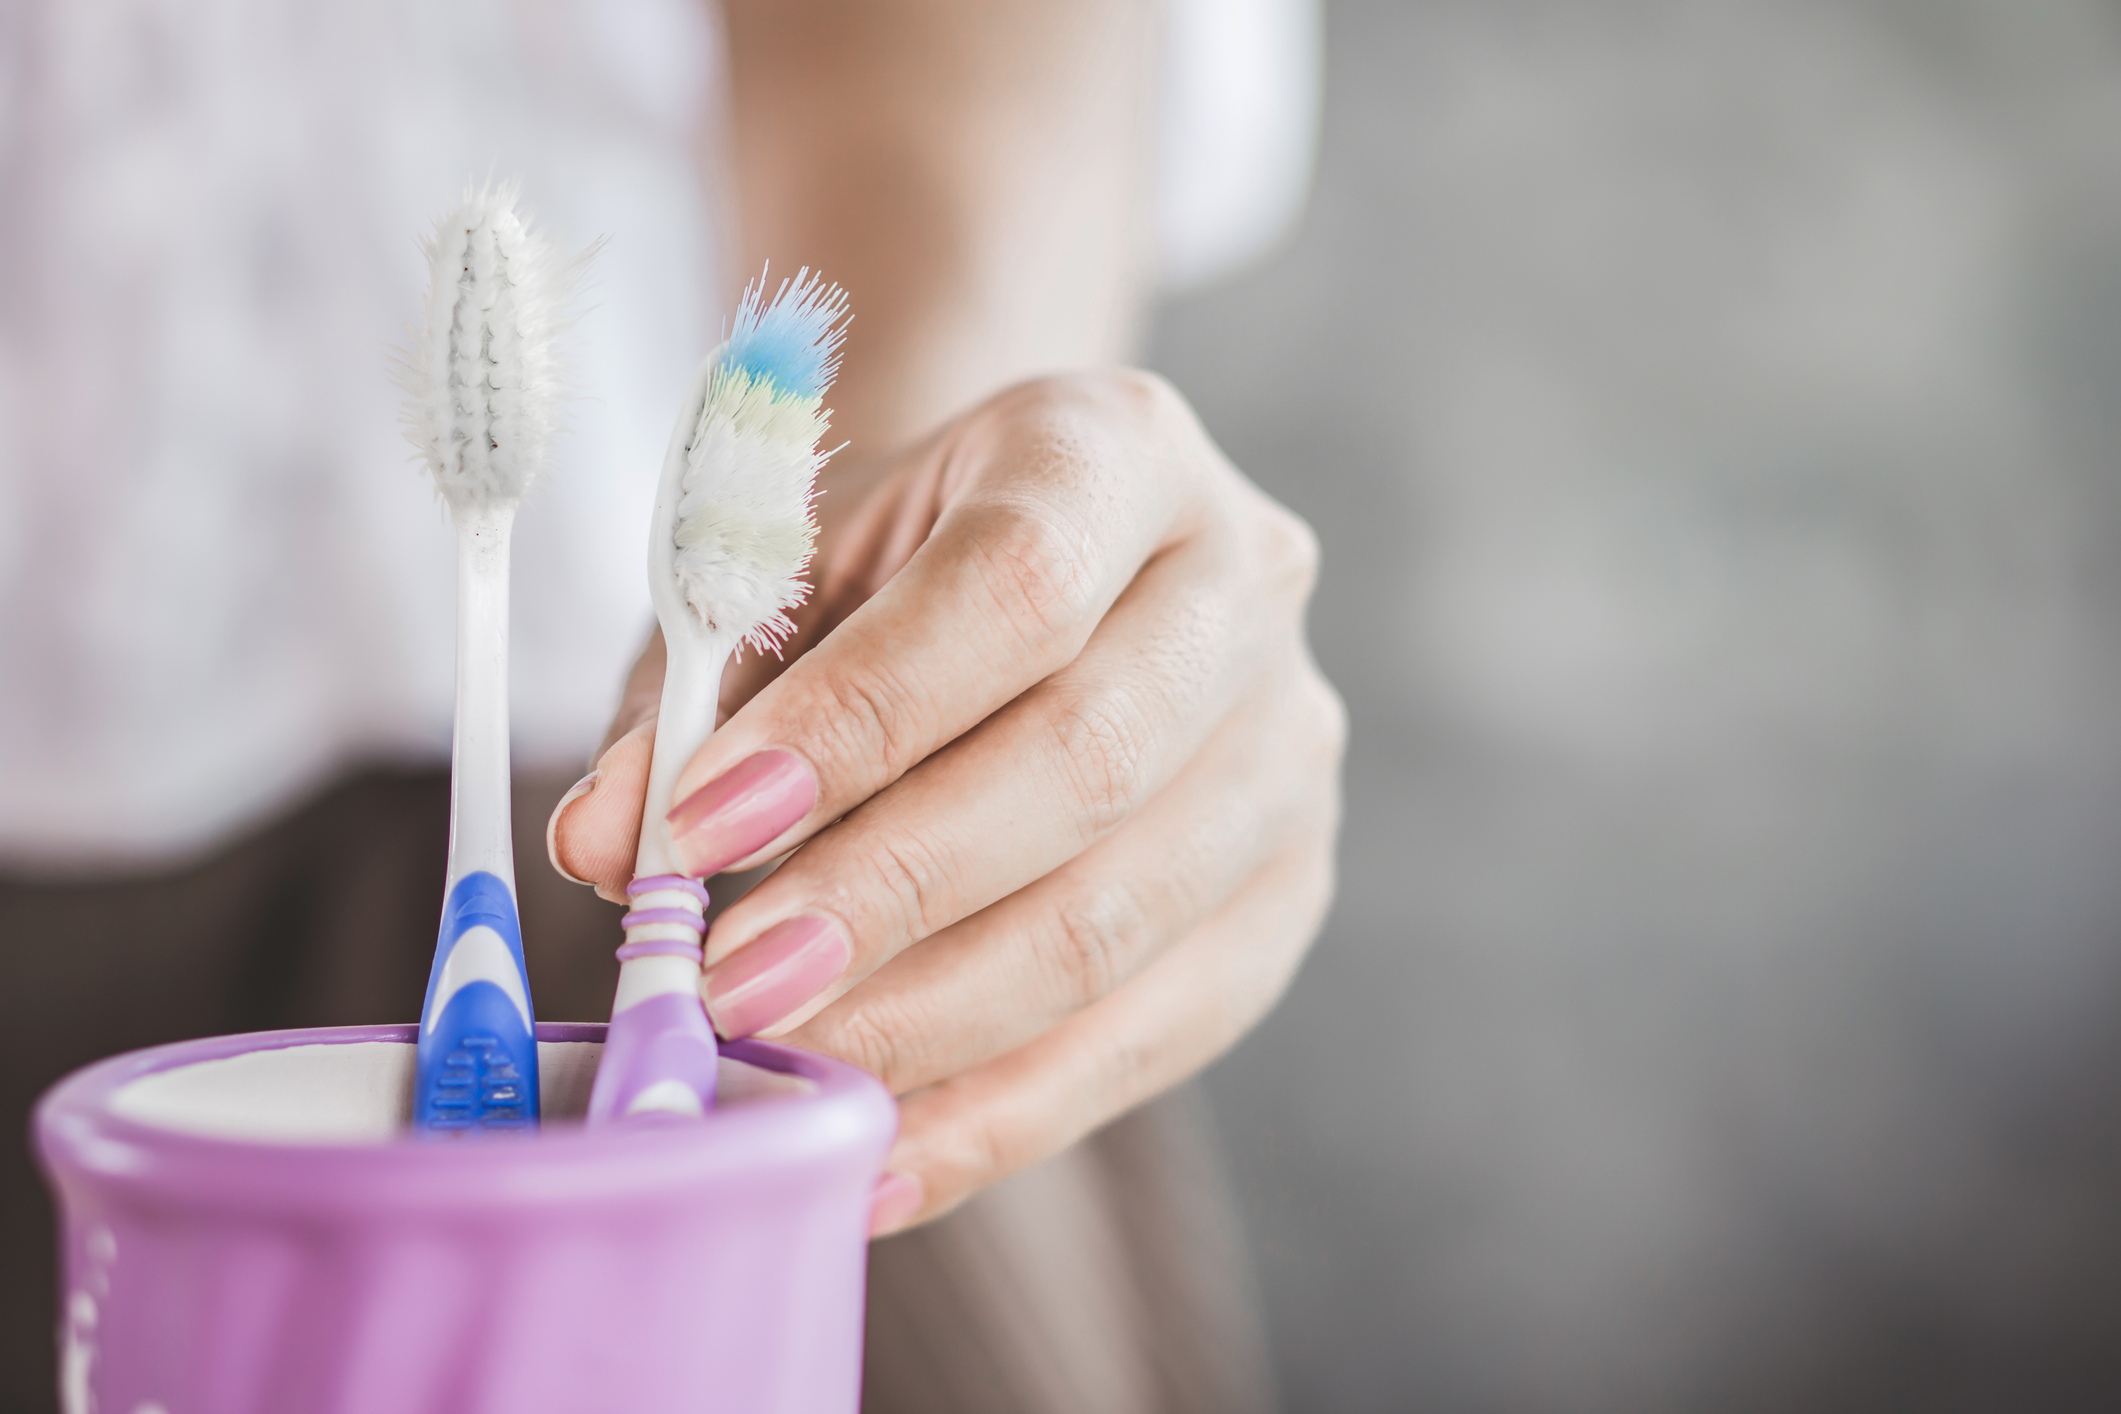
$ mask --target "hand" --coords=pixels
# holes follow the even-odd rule
[[[1309,528],[1246,481],[1214,447],[1177,393],[1149,375],[1116,372],[1040,379],[997,395],[889,464],[826,533],[799,654],[776,676],[753,655],[724,699],[735,711],[683,771],[671,816],[676,854],[693,875],[743,869],[798,850],[712,924],[702,991],[720,1033],[774,1037],[861,1065],[902,1095],[901,1130],[875,1204],[879,1233],[941,1214],[990,1181],[1054,1153],[1210,1062],[1263,1016],[1283,990],[1321,922],[1332,888],[1344,711],[1307,651],[1302,622],[1318,556]],[[630,877],[661,673],[659,641],[642,658],[592,789],[561,803],[551,833],[555,866],[614,895]]]

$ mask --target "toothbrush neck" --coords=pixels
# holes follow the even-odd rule
[[[515,892],[512,849],[508,686],[509,554],[513,509],[465,513],[457,518],[456,707],[452,754],[449,884],[480,870],[496,875]]]
[[[722,674],[734,645],[719,638],[685,630],[691,626],[682,624],[675,633],[665,626],[666,666],[644,808],[635,873],[638,878],[674,872],[666,816],[671,808],[678,776],[714,730]]]

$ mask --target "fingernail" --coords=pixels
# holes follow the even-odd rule
[[[901,1172],[887,1171],[880,1177],[873,1191],[870,1230],[872,1238],[887,1235],[904,1225],[920,1207],[923,1196],[923,1187],[917,1178]]]
[[[850,944],[838,924],[819,916],[800,916],[777,924],[707,971],[701,987],[717,1033],[730,1040],[750,1036],[787,1017],[829,987],[843,973],[851,955]]]
[[[697,878],[710,875],[766,846],[805,817],[817,802],[818,784],[808,763],[789,751],[771,750],[754,754],[687,797],[668,813],[673,855],[683,871]]]
[[[557,829],[562,816],[571,804],[592,790],[600,776],[600,770],[592,770],[565,792],[556,805],[549,818],[546,833],[546,843],[549,861],[553,869],[564,878],[576,884],[589,885],[594,881],[579,878],[566,869],[561,862],[557,849]]]

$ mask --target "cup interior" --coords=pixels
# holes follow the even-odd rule
[[[402,1139],[410,1133],[416,1048],[410,1040],[354,1040],[343,1042],[287,1045],[183,1064],[137,1076],[114,1089],[106,1101],[111,1112],[141,1125],[213,1138],[284,1144],[377,1144]],[[585,1109],[603,1043],[585,1040],[538,1041],[543,1126],[578,1126]],[[752,1065],[725,1054],[719,1060],[716,1112],[814,1094],[819,1086],[808,1078]]]

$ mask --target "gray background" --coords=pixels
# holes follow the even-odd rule
[[[1325,143],[1313,203],[1294,239],[1262,268],[1166,311],[1153,351],[1237,462],[1319,528],[1328,557],[1312,620],[1320,657],[1354,712],[1342,894],[1326,935],[1283,1008],[1210,1079],[1254,1228],[1289,1400],[1296,1411],[2045,1410],[2121,1407],[2121,582],[2114,466],[2121,424],[2121,8],[2079,0],[1769,0],[1686,4],[1519,0],[1349,4],[1329,8]]]

